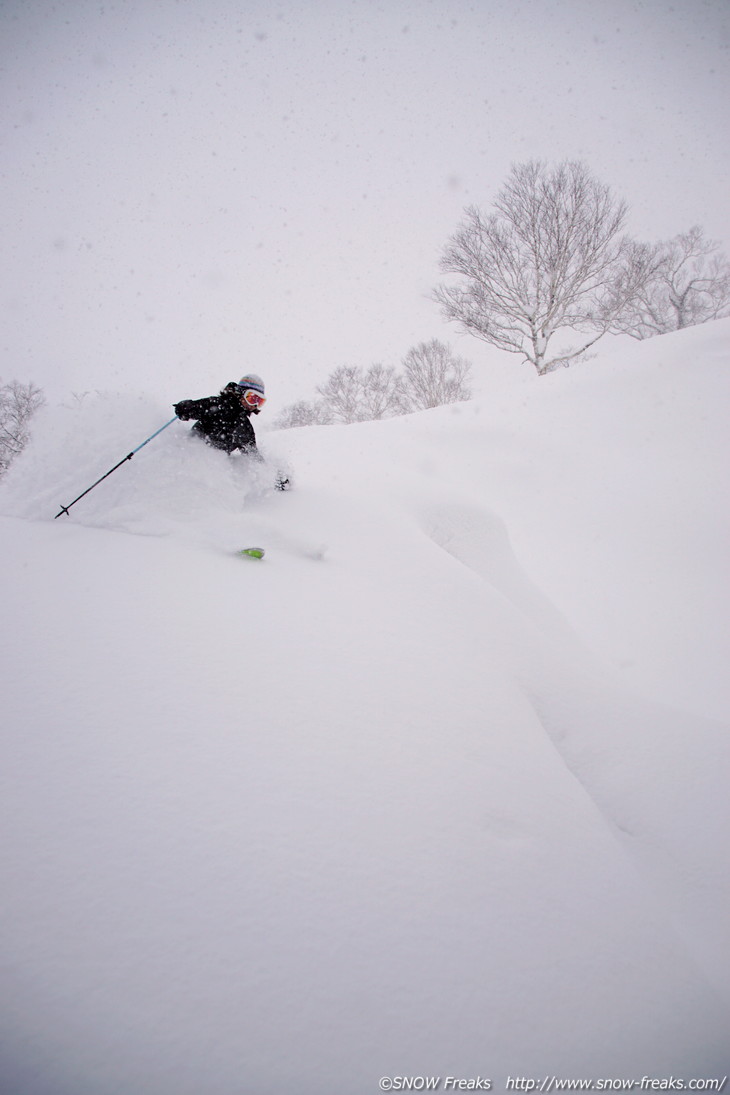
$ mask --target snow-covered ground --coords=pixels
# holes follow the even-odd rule
[[[258,434],[271,463],[294,469],[294,491],[268,490],[269,474],[201,446],[176,422],[58,521],[53,515],[171,415],[170,407],[108,395],[42,413],[31,445],[1,487],[3,677],[2,1092],[14,1095],[369,1095],[384,1077],[490,1078],[497,1091],[511,1078],[723,1077],[730,1057],[730,770],[728,429],[730,320],[642,343],[615,341],[585,365],[541,378],[513,363],[480,382],[474,401],[386,422],[267,433],[261,417]],[[268,552],[262,562],[235,558],[235,548],[260,543]]]

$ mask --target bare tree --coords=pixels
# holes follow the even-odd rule
[[[580,356],[610,329],[614,317],[635,294],[642,267],[629,261],[630,242],[621,235],[626,215],[626,205],[614,198],[609,188],[596,181],[582,163],[564,162],[551,171],[544,163],[535,161],[513,166],[509,179],[494,203],[495,212],[485,216],[475,206],[466,210],[466,218],[445,249],[441,269],[461,277],[457,286],[440,286],[435,293],[446,317],[481,339],[511,353],[521,354],[541,375]],[[554,335],[563,328],[584,333],[578,344],[549,357],[548,346]]]
[[[323,400],[309,401],[300,400],[285,407],[279,414],[274,422],[274,429],[284,429],[315,425],[323,425],[330,424],[333,419]]]
[[[650,274],[635,298],[626,303],[614,320],[611,329],[617,333],[626,333],[637,339],[643,339],[730,315],[730,263],[721,252],[717,243],[704,238],[702,227],[694,226],[688,231],[645,251],[651,256]]]
[[[436,339],[427,342],[423,342],[410,349],[403,360],[403,371],[400,378],[399,390],[401,413],[430,408],[469,399],[472,394],[467,382],[471,367],[466,359],[454,356],[449,346]]]
[[[379,420],[393,415],[398,412],[398,392],[399,388],[398,379],[394,368],[377,363],[370,366],[362,378],[362,391],[361,395],[363,416],[365,420]]]
[[[42,391],[31,382],[24,384],[14,380],[8,383],[0,384],[0,477],[4,475],[14,458],[25,448],[30,436],[29,427],[32,417],[45,401]]]
[[[341,366],[332,372],[326,382],[316,388],[318,395],[324,400],[332,415],[333,421],[348,423],[366,420],[362,397],[363,387],[363,370],[358,366]]]
[[[332,420],[347,423],[380,419],[396,412],[397,379],[394,370],[376,362],[366,370],[356,366],[341,366],[330,375],[325,383],[315,389],[331,415]]]
[[[466,382],[470,367],[468,362],[453,355],[449,347],[436,339],[410,349],[403,362],[403,372],[399,373],[393,368],[377,362],[366,369],[356,366],[342,366],[333,371],[324,383],[316,388],[319,398],[311,402],[301,401],[285,407],[275,421],[275,427],[283,429],[306,425],[371,421],[470,398],[470,392]]]

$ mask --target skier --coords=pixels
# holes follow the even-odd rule
[[[265,388],[262,379],[257,374],[247,374],[238,383],[230,381],[218,395],[197,400],[184,400],[174,405],[175,414],[182,420],[196,420],[191,432],[200,437],[208,444],[231,454],[237,450],[261,458],[256,445],[256,439],[250,416],[259,413],[265,402]]]
[[[221,391],[219,395],[198,400],[184,400],[174,405],[173,409],[177,417],[183,420],[196,420],[191,432],[200,437],[208,444],[230,454],[237,450],[263,461],[256,444],[256,438],[250,418],[251,414],[259,414],[266,400],[264,383],[260,376],[252,373],[246,375],[238,382],[229,382]],[[279,490],[290,489],[290,481],[286,473],[280,470],[276,472],[275,487]]]

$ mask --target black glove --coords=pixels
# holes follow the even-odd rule
[[[183,420],[186,420],[193,416],[191,409],[193,401],[191,400],[184,400],[172,406],[177,417]]]

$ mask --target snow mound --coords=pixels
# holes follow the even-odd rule
[[[511,374],[474,402],[380,423],[286,431],[265,438],[278,457],[257,473],[195,442],[175,423],[58,522],[57,509],[167,419],[154,403],[109,397],[45,418],[0,491],[4,633],[3,923],[0,943],[11,1010],[5,1024],[3,1082],[16,1095],[90,1095],[310,1091],[367,1095],[383,1076],[488,1076],[499,1091],[508,1077],[721,1077],[727,1070],[730,763],[726,684],[713,673],[727,662],[726,510],[715,493],[729,454],[723,403],[727,382],[727,323],[608,353],[581,369],[543,379]],[[297,470],[297,490],[274,493],[264,478],[281,458]],[[268,549],[263,561],[237,560],[231,551],[244,538]]]

